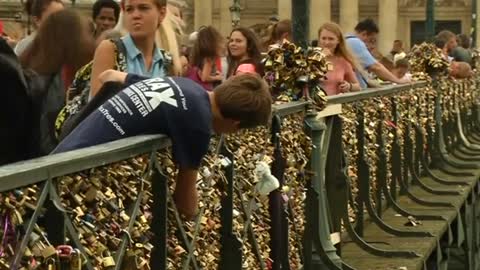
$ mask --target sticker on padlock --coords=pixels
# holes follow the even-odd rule
[[[232,164],[232,163],[230,159],[226,157],[225,157],[221,159],[220,158],[220,163],[222,167],[227,167]]]
[[[206,178],[209,178],[212,174],[208,168],[206,167],[204,167],[202,171],[202,175]]]

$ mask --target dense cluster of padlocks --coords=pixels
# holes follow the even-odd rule
[[[418,125],[422,130],[423,142],[427,144],[427,128],[434,132],[434,110],[436,93],[430,84],[422,88],[410,89],[396,95],[370,99],[360,102],[344,104],[342,109],[343,131],[343,141],[345,148],[345,155],[348,160],[348,174],[351,186],[352,199],[349,205],[349,212],[350,222],[354,222],[356,218],[356,209],[358,205],[358,197],[360,186],[360,181],[369,181],[369,189],[370,199],[373,205],[380,200],[384,200],[384,194],[380,193],[378,179],[378,169],[379,155],[384,154],[387,161],[392,160],[392,149],[394,142],[400,147],[401,161],[404,162],[404,149],[406,140],[416,142],[414,125]],[[360,179],[358,169],[359,154],[358,141],[360,136],[364,136],[364,158],[369,166],[369,171],[368,179]],[[387,162],[386,182],[387,188],[391,188],[392,171],[391,162]],[[359,135],[359,121],[363,121],[363,133]],[[415,145],[411,145],[411,151],[415,151]],[[395,110],[392,109],[395,104]]]
[[[323,110],[326,105],[326,94],[321,88],[318,82],[325,79],[327,72],[333,68],[332,64],[328,60],[321,47],[310,47],[305,49],[286,40],[284,40],[282,44],[272,45],[264,60],[265,70],[265,74],[264,78],[271,88],[272,95],[277,101],[284,102],[296,101],[305,98],[310,99],[315,107],[319,110]]]
[[[428,83],[423,87],[396,92],[394,96],[387,96],[344,104],[342,109],[343,131],[343,140],[348,167],[348,173],[351,190],[351,199],[349,205],[349,222],[355,222],[358,216],[359,196],[362,181],[368,181],[370,203],[375,204],[380,200],[384,199],[385,194],[378,193],[379,183],[378,167],[379,154],[385,154],[388,159],[392,159],[392,146],[396,143],[400,148],[400,160],[403,170],[410,170],[410,163],[421,158],[420,154],[434,143],[428,144],[436,130],[435,109],[437,101],[441,107],[442,113],[441,117],[444,125],[449,123],[456,124],[457,110],[474,107],[473,103],[478,102],[478,95],[476,90],[477,80],[475,75],[470,79],[456,80],[448,76],[449,65],[442,56],[440,51],[432,45],[424,43],[413,48],[409,54],[409,59],[414,80],[424,80]],[[364,159],[369,165],[369,177],[360,178],[358,168],[360,159]],[[387,189],[393,188],[390,184],[392,177],[392,162],[387,162]],[[454,143],[456,133],[445,133],[444,138],[447,145]],[[363,147],[364,157],[359,156],[359,137],[365,137]],[[396,188],[400,188],[402,183],[396,182]],[[473,114],[470,108],[467,113]],[[454,126],[448,130],[455,130]],[[435,76],[434,80],[429,76]],[[380,140],[384,141],[380,145]],[[363,133],[359,133],[361,129]]]
[[[23,256],[18,269],[85,269],[88,261],[94,269],[113,269],[120,263],[122,269],[148,269],[152,248],[152,195],[149,169],[150,159],[146,154],[135,158],[54,179],[61,206],[67,212],[77,236],[67,237],[65,245],[55,246],[51,245],[43,227],[44,220],[40,217]],[[171,197],[175,185],[176,169],[169,150],[158,151],[156,157],[169,184],[168,213],[168,254],[167,269],[217,269],[220,262],[221,238],[221,201],[226,195],[227,180],[224,170],[230,160],[213,151],[205,157],[197,183],[200,198],[199,203],[200,212],[195,220],[189,221],[180,216]],[[267,196],[262,196],[256,192],[255,163],[261,160],[271,165],[275,158],[270,129],[260,128],[225,137],[225,145],[234,155],[233,232],[242,245],[243,267],[251,269],[270,265],[270,216]],[[303,128],[302,114],[283,118],[281,133],[277,134],[281,146],[278,158],[284,158],[284,184],[280,191],[285,209],[289,214],[291,232],[290,237],[292,267],[297,268],[301,263],[300,253],[304,222],[305,174],[311,143],[305,132],[297,132]],[[1,231],[2,238],[0,260],[2,269],[11,269],[10,263],[23,236],[22,228],[37,206],[37,200],[40,190],[36,185],[23,189],[1,194]],[[125,255],[121,262],[115,261],[116,253],[122,248],[123,239],[127,239]],[[74,237],[79,239],[82,249],[75,247]],[[214,139],[212,149],[216,149],[218,141]],[[133,214],[135,206],[139,206],[134,218]]]
[[[283,156],[286,160],[286,166],[284,176],[284,184],[282,190],[282,198],[284,198],[286,210],[289,214],[289,256],[291,269],[300,269],[302,264],[301,252],[306,220],[305,215],[305,210],[306,189],[309,177],[307,174],[310,170],[308,168],[309,157],[311,156],[312,142],[305,132],[297,132],[303,129],[303,115],[293,115],[283,121],[282,126],[281,141]]]
[[[300,269],[302,262],[302,240],[306,218],[305,208],[306,188],[309,181],[309,162],[312,144],[303,127],[304,114],[295,114],[282,119],[280,131],[274,135],[270,129],[260,128],[246,131],[219,139],[213,139],[211,150],[202,163],[197,184],[199,191],[199,215],[193,220],[187,220],[179,214],[172,199],[177,171],[169,149],[164,149],[150,157],[145,155],[52,180],[61,205],[55,206],[64,210],[74,229],[74,235],[67,235],[66,244],[55,246],[50,243],[44,227],[45,220],[42,212],[30,235],[25,236],[25,225],[39,206],[38,199],[43,187],[35,185],[0,194],[0,269],[11,269],[13,259],[24,237],[29,238],[18,265],[18,269],[75,270],[85,269],[88,263],[96,270],[113,269],[119,265],[121,269],[149,269],[154,245],[152,182],[151,177],[152,157],[156,159],[168,182],[167,200],[168,204],[167,233],[167,269],[218,269],[222,255],[222,202],[228,195],[233,199],[232,231],[241,248],[242,264],[245,269],[267,269],[271,263],[271,235],[272,223],[268,196],[259,195],[254,168],[259,161],[264,162],[279,172],[282,184],[276,192],[281,196],[282,209],[288,216],[289,261],[292,269]],[[429,136],[437,128],[434,117],[436,100],[442,107],[444,121],[453,120],[457,109],[478,101],[474,90],[477,82],[472,79],[461,81],[437,79],[435,89],[427,73],[433,71],[443,77],[448,66],[433,45],[422,44],[413,48],[409,58],[415,79],[428,81],[424,88],[406,89],[394,95],[343,104],[342,113],[344,150],[351,190],[351,199],[349,205],[349,222],[357,221],[360,189],[364,187],[360,182],[368,181],[368,197],[375,207],[382,199],[379,167],[383,159],[393,159],[392,145],[399,145],[402,164],[409,155],[419,146],[423,152]],[[319,50],[303,56],[312,63],[308,68],[325,67],[324,58]],[[359,175],[359,160],[369,165],[368,175],[364,178]],[[271,66],[285,60],[285,55],[271,52]],[[391,189],[392,162],[387,161],[386,184]],[[416,145],[416,126],[420,131],[424,145]],[[225,169],[233,165],[234,179],[229,179]],[[120,262],[115,259],[119,251],[125,247],[125,255]],[[233,155],[232,161],[220,147],[222,143]],[[292,57],[298,50],[287,44]],[[447,143],[452,143],[455,138],[446,134]],[[228,193],[228,184],[233,182],[233,193]],[[321,77],[326,70],[320,69],[315,76]],[[279,77],[272,68],[270,75]],[[365,139],[359,144],[359,137]],[[441,99],[436,99],[440,91]]]
[[[0,261],[0,269],[11,269],[7,258],[12,258],[15,254],[16,250],[16,246],[19,240],[19,235],[24,229],[25,220],[32,215],[35,210],[37,203],[37,199],[40,191],[37,185],[21,189],[17,189],[13,191],[0,194],[0,200],[2,207],[0,210],[1,234]],[[36,226],[36,230],[32,234],[30,244],[26,249],[24,258],[25,264],[35,264],[33,257],[48,259],[46,250],[48,246],[41,241],[45,236],[40,228]]]

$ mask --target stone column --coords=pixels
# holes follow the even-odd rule
[[[232,25],[230,9],[229,9],[232,4],[232,1],[224,0],[220,0],[219,2],[220,12],[219,10],[220,16],[220,21],[219,30],[221,34],[225,37],[229,36],[230,33],[232,29]]]
[[[385,55],[389,52],[392,46],[394,40],[397,39],[398,12],[398,0],[387,0],[389,1],[382,0],[378,0],[379,8],[379,24],[378,24],[380,32],[377,39],[379,52]]]
[[[278,0],[278,7],[277,5],[278,10],[278,14],[279,20],[290,19],[291,19],[292,15],[292,0]]]
[[[318,30],[320,26],[324,23],[331,21],[331,0],[310,0],[310,12],[309,19],[310,17],[309,30],[309,36],[310,40],[317,39],[318,37]]]
[[[194,20],[195,30],[198,30],[199,27],[204,26],[212,25],[212,18],[213,0],[194,0]]]
[[[476,47],[480,47],[480,13],[480,1],[478,0],[477,0],[476,7],[476,17],[477,15],[476,24]]]
[[[355,27],[359,20],[359,0],[340,0],[339,9],[339,23],[344,33],[353,33]],[[379,1],[382,2],[381,0]]]

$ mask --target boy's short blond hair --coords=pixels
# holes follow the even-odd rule
[[[453,61],[450,66],[451,69],[450,74],[452,76],[459,79],[468,78],[472,75],[472,71],[471,67],[468,63],[464,62],[457,62]]]

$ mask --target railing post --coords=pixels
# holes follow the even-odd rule
[[[441,104],[441,95],[440,91],[437,91],[437,95],[435,97],[435,102],[434,115],[435,123],[434,144],[431,148],[431,163],[430,165],[434,168],[438,168],[442,165],[441,150],[440,144],[443,143],[443,134]],[[435,88],[435,84],[432,86]]]
[[[168,204],[167,198],[168,190],[168,182],[166,176],[161,173],[161,169],[156,161],[154,161],[155,166],[152,167],[153,172],[151,180],[152,184],[153,204],[153,214],[152,227],[154,231],[154,236],[152,240],[154,247],[152,254],[150,263],[151,269],[166,269],[167,265],[167,242],[168,232],[167,228],[168,210],[167,206]],[[157,158],[153,154],[151,158]]]
[[[377,174],[377,189],[375,193],[377,215],[382,218],[383,211],[382,202],[383,196],[387,196],[387,194],[382,194],[384,189],[384,185],[387,186],[387,166],[388,160],[387,162],[386,144],[385,139],[383,133],[386,127],[384,125],[385,117],[384,113],[380,107],[378,113],[379,120],[377,124],[376,137],[378,146],[377,151],[378,158],[376,174]]]
[[[348,188],[344,180],[339,179],[344,177],[343,170],[345,167],[345,161],[343,141],[342,134],[343,136],[343,120],[338,116],[332,116],[330,121],[332,121],[328,153],[326,163],[325,180],[330,213],[331,216],[332,232],[340,232],[342,229],[342,223],[341,221],[343,213],[343,207],[341,203],[338,203],[339,198],[342,198]],[[340,247],[337,246],[337,254],[341,254]]]
[[[221,222],[222,226],[221,231],[221,243],[222,245],[220,263],[219,269],[224,270],[229,270],[242,269],[242,245],[237,237],[233,234],[233,205],[234,183],[234,156],[224,145],[220,153],[230,160],[230,164],[225,169],[225,174],[227,182],[226,196],[222,197],[221,203],[222,207],[221,212]]]
[[[52,245],[56,246],[64,244],[66,240],[66,234],[65,221],[63,213],[59,209],[60,205],[56,205],[55,199],[53,196],[52,192],[50,192],[47,199],[45,203],[46,212],[45,217],[46,224],[45,225],[46,232]],[[50,190],[56,189],[56,185],[54,184],[54,180],[49,179],[50,184],[49,186]]]
[[[391,152],[390,161],[392,164],[392,178],[390,184],[390,192],[393,200],[396,201],[397,197],[398,188],[397,187],[400,183],[402,175],[401,160],[401,154],[400,143],[399,143],[401,139],[397,131],[399,123],[398,114],[397,101],[395,98],[391,98],[392,106],[392,114],[393,118],[392,120],[395,126],[394,139]]]
[[[334,263],[337,267],[341,267],[342,263],[340,257],[336,254],[336,250],[330,238],[330,232],[329,219],[327,207],[328,207],[325,185],[325,173],[326,157],[329,149],[323,146],[328,145],[329,138],[326,135],[326,126],[324,122],[316,118],[316,114],[307,114],[305,120],[306,128],[311,137],[313,146],[310,166],[313,173],[311,184],[308,188],[310,197],[307,201],[313,200],[318,206],[317,218],[319,224],[318,228],[311,228],[308,221],[306,230],[314,235],[305,235],[305,237],[315,238],[319,237],[322,251],[327,255],[329,260]],[[318,248],[314,244],[311,265],[311,269],[328,269],[327,265],[321,259]],[[307,212],[311,211],[311,209],[307,209]],[[317,198],[312,198],[313,195]],[[304,255],[309,257],[309,254]]]
[[[362,237],[364,236],[364,214],[365,206],[364,202],[369,200],[369,177],[368,166],[365,160],[365,123],[364,108],[362,108],[356,103],[356,129],[357,145],[358,153],[355,162],[355,166],[357,166],[358,180],[357,187],[359,191],[355,200],[357,204],[357,212],[356,219],[355,230],[358,235]]]
[[[271,259],[273,260],[272,267],[273,270],[282,269],[290,269],[289,262],[289,243],[288,239],[289,231],[287,212],[285,208],[285,203],[279,190],[274,190],[269,195],[269,209],[271,224],[270,234],[271,240],[270,239],[271,249]],[[274,161],[272,164],[272,173],[279,181],[280,187],[282,187],[284,183],[285,160],[282,156],[279,133],[281,132],[281,120],[279,116],[274,116],[272,120],[272,137],[271,141],[274,146]]]

